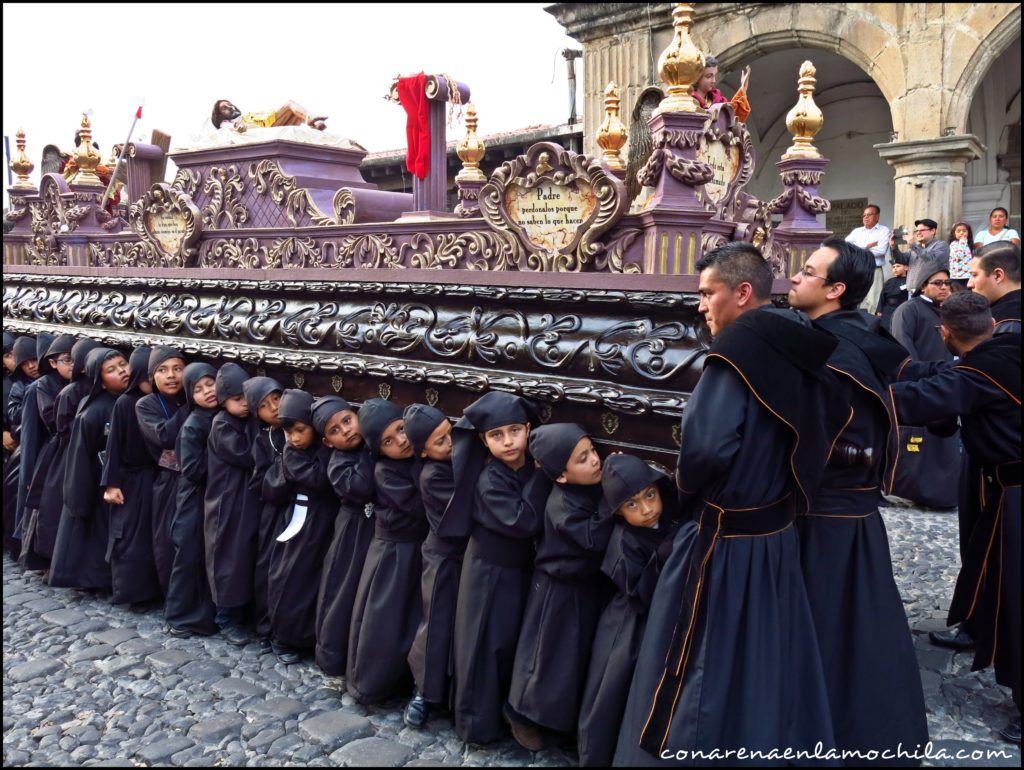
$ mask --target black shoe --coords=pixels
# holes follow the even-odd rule
[[[1000,737],[1009,742],[1019,746],[1021,743],[1021,717],[1019,716],[1014,719],[1006,726],[999,731]]]
[[[193,636],[192,632],[186,629],[177,628],[169,625],[167,627],[167,632],[172,636],[176,638],[190,638]]]
[[[221,629],[221,633],[226,642],[234,646],[245,646],[249,641],[249,636],[247,632],[242,626],[236,625],[230,625]]]
[[[403,720],[409,727],[417,729],[422,728],[426,722],[430,712],[430,704],[418,691],[414,696],[407,704],[403,713]]]
[[[945,631],[933,631],[929,632],[929,638],[932,644],[938,646],[961,651],[969,650],[975,648],[975,642],[973,637],[961,626]]]
[[[266,637],[259,637],[257,640],[258,647],[261,654],[272,652],[273,647],[270,638]]]
[[[539,727],[519,716],[505,703],[502,710],[503,716],[510,726],[513,737],[520,746],[532,752],[540,751],[544,748],[543,736]]]
[[[274,653],[280,662],[286,665],[297,663],[301,660],[301,656],[298,651],[291,648],[283,647],[274,648]]]

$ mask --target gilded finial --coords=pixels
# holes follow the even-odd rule
[[[19,129],[16,134],[16,143],[17,151],[10,165],[17,178],[11,189],[17,189],[34,190],[35,188],[29,180],[29,175],[34,168],[34,164],[30,160],[25,151],[26,147],[26,135],[23,129]]]
[[[812,62],[808,60],[801,65],[798,84],[799,97],[797,103],[788,113],[786,119],[787,128],[794,138],[794,142],[783,155],[781,159],[806,158],[817,159],[823,157],[813,143],[813,137],[821,130],[824,120],[822,112],[814,101],[813,96],[816,83],[816,70]]]
[[[463,163],[462,169],[457,173],[456,181],[486,181],[486,177],[481,170],[479,165],[485,154],[485,146],[476,133],[478,122],[475,106],[470,102],[466,107],[465,121],[466,125],[466,135],[458,142],[456,150],[458,156]]]
[[[693,42],[690,36],[690,29],[693,23],[694,5],[686,3],[676,3],[672,11],[674,32],[672,41],[659,57],[658,70],[661,80],[667,85],[666,96],[655,111],[654,115],[666,112],[699,112],[699,105],[689,93],[693,85],[699,80],[705,68],[705,57]]]
[[[609,83],[604,92],[605,117],[597,133],[597,143],[603,150],[603,158],[610,169],[617,170],[625,169],[625,165],[620,155],[620,151],[627,141],[627,134],[626,129],[619,117],[620,98],[618,85],[614,81]]]
[[[95,173],[95,169],[100,163],[101,158],[98,152],[93,146],[91,127],[88,115],[83,113],[80,129],[80,138],[78,146],[74,154],[74,158],[77,168],[75,175],[69,182],[70,185],[84,185],[102,187],[103,183]]]

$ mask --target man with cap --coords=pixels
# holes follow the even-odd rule
[[[950,258],[949,245],[945,240],[937,237],[938,227],[936,220],[924,218],[915,221],[915,228],[907,234],[907,241],[909,245],[910,265],[908,279],[911,286],[920,286],[922,279],[917,272],[919,267],[923,267],[933,262],[939,262],[948,271]],[[899,250],[892,238],[890,244],[893,252]]]

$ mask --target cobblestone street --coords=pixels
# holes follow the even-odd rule
[[[509,740],[486,747],[465,744],[457,738],[447,715],[435,715],[422,733],[403,727],[400,702],[385,708],[363,708],[339,690],[340,682],[324,676],[311,661],[287,667],[252,644],[241,649],[230,646],[218,637],[177,640],[164,633],[160,611],[138,614],[72,590],[49,588],[34,574],[24,572],[5,556],[3,571],[4,664],[3,761],[5,766],[87,765],[92,766],[174,765],[187,767],[227,765],[354,766],[565,766],[577,764],[571,745],[531,754]],[[942,628],[957,570],[956,515],[892,507],[884,509],[898,582],[913,629],[929,713],[930,733],[936,749],[1002,749],[1009,759],[932,764],[1020,765],[1020,749],[1000,741],[996,732],[1015,714],[1007,689],[996,687],[991,671],[970,673],[971,654],[954,654],[929,645],[926,632]]]

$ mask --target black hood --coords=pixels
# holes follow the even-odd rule
[[[45,353],[45,357],[49,358],[72,352],[76,340],[76,336],[69,334],[63,334],[55,337]]]
[[[71,350],[73,366],[72,381],[84,379],[86,375],[86,363],[89,352],[101,346],[99,342],[90,338],[83,338],[75,342]]]
[[[11,334],[4,330],[3,335],[3,354],[5,355],[12,350],[14,342],[14,338]]]
[[[259,376],[248,379],[243,385],[243,390],[249,409],[251,415],[256,416],[260,404],[265,398],[275,392],[283,391],[284,387],[278,382],[272,378],[263,376]]]
[[[181,351],[175,348],[167,346],[159,346],[152,349],[149,358],[148,366],[147,370],[148,376],[152,379],[157,368],[166,361],[172,359],[177,358],[185,362],[185,358]]]
[[[47,333],[39,333],[36,339],[36,353],[35,357],[38,361],[38,370],[41,377],[54,371],[53,367],[46,357],[47,352],[55,340],[55,336]]]
[[[406,435],[413,449],[415,457],[419,457],[425,446],[430,436],[446,419],[445,415],[439,410],[431,406],[417,403],[406,407],[403,413]]]
[[[378,457],[382,434],[394,421],[402,419],[402,409],[395,403],[379,398],[373,398],[368,400],[363,404],[358,413],[360,432],[364,439],[366,448],[374,458]]]
[[[80,413],[90,401],[103,390],[101,375],[104,362],[115,357],[123,357],[120,351],[105,347],[96,347],[89,351],[86,360],[86,371],[84,380],[89,386],[89,392],[77,408]]]
[[[314,429],[322,436],[326,435],[326,427],[331,418],[336,414],[343,411],[354,411],[349,403],[339,396],[330,395],[314,399],[311,411]]]
[[[279,408],[279,417],[280,421],[290,420],[301,422],[312,427],[313,423],[312,412],[313,396],[305,391],[297,389],[287,389],[283,392]]]
[[[25,362],[37,358],[36,345],[36,338],[29,336],[20,336],[14,342],[12,347],[15,361],[15,366],[19,366]]]
[[[242,367],[232,362],[222,364],[216,375],[216,395],[218,403],[222,404],[226,399],[244,394],[244,383],[248,379],[248,375]]]
[[[609,512],[614,513],[626,500],[652,484],[663,485],[670,480],[666,474],[654,468],[639,458],[632,455],[620,454],[612,454],[604,461],[601,484],[603,492],[603,502]],[[670,501],[663,498],[664,514],[668,512]]]
[[[135,349],[132,353],[129,359],[130,371],[130,381],[126,392],[132,392],[137,390],[142,382],[149,379],[148,370],[148,365],[151,352],[151,348],[147,346],[143,346]]]
[[[204,362],[195,362],[186,366],[183,374],[184,386],[184,391],[186,402],[191,408],[196,406],[193,400],[193,391],[198,382],[204,377],[216,378],[217,371],[212,365]],[[152,359],[156,353],[156,349],[151,353],[150,360],[150,369],[152,369]],[[175,356],[167,356],[164,360],[174,357]]]
[[[540,464],[541,468],[550,479],[554,480],[564,472],[574,449],[578,442],[588,434],[580,425],[572,423],[556,423],[538,427],[532,430],[529,436],[529,450],[534,459]]]

